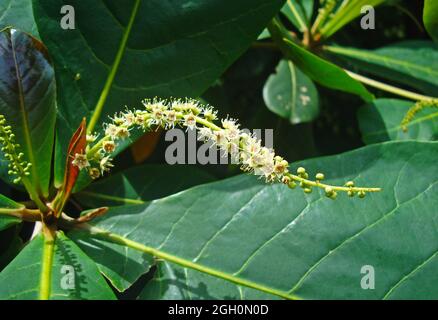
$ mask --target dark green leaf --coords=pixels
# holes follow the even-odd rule
[[[32,164],[29,179],[38,193],[47,197],[51,171],[52,152],[54,137],[54,130],[56,114],[55,99],[55,83],[54,72],[46,49],[41,42],[27,34],[13,29],[5,29],[0,35],[0,114],[4,115],[9,125],[11,125],[17,141],[21,146],[21,150],[24,154],[24,159]],[[7,167],[2,167],[2,171],[7,171]]]
[[[425,27],[432,38],[438,43],[438,2],[435,0],[425,0],[424,5],[423,19]]]
[[[438,299],[438,278],[435,270],[438,266],[438,216],[437,211],[438,173],[436,166],[438,143],[409,141],[376,144],[341,155],[314,159],[295,164],[291,168],[302,165],[311,173],[324,168],[328,182],[338,184],[353,179],[357,184],[382,187],[382,192],[368,195],[365,199],[352,199],[342,194],[335,202],[316,192],[306,195],[299,190],[291,190],[283,185],[268,185],[251,176],[241,176],[193,188],[178,194],[142,205],[113,208],[95,223],[98,228],[115,233],[171,256],[175,260],[194,264],[200,268],[212,268],[219,277],[230,276],[248,281],[278,295],[296,295],[301,298],[362,299],[402,298],[407,299]],[[376,284],[374,291],[361,289],[361,267],[371,265],[375,268]],[[207,288],[210,297],[213,292]]]
[[[186,96],[197,97],[243,53],[258,36],[267,23],[283,4],[283,0],[243,0],[234,2],[230,5],[224,5],[222,0],[179,2],[127,0],[122,2],[117,0],[85,2],[81,0],[69,1],[75,10],[76,24],[74,30],[63,30],[60,26],[60,8],[65,3],[61,0],[34,1],[34,10],[40,34],[49,49],[57,68],[58,100],[60,111],[59,140],[58,147],[64,148],[59,154],[63,154],[65,160],[65,149],[74,129],[78,126],[83,116],[89,117],[97,105],[105,105],[100,120],[105,122],[108,115],[123,109],[125,105],[138,107],[142,98],[158,96]],[[56,171],[56,183],[60,184],[62,169]],[[133,20],[132,28],[127,28],[129,19]]]
[[[326,47],[329,52],[333,53],[352,61],[356,67],[365,72],[389,79],[393,81],[405,84],[431,95],[438,95],[438,46],[430,41],[406,41],[374,50],[365,50],[352,48],[334,47]]]
[[[61,233],[58,233],[55,245],[55,250],[54,263],[52,269],[51,299],[114,299],[115,297],[112,291],[100,274],[94,262],[89,258],[70,240]],[[17,299],[21,300],[38,299],[39,295],[39,284],[41,268],[41,261],[44,238],[40,234],[28,244],[21,252],[0,274],[0,299]],[[62,283],[65,283],[65,277],[67,273],[65,266],[74,268],[74,289],[63,289]]]
[[[263,92],[264,101],[270,110],[284,118],[288,119],[290,123],[294,124],[311,121],[317,117],[319,112],[319,102],[318,93],[315,86],[312,81],[304,74],[289,60],[281,60],[276,70],[276,73],[270,76],[265,84]]]
[[[377,99],[372,103],[361,108],[358,112],[358,117],[363,141],[368,144],[393,140],[409,140],[432,141],[438,139],[438,112],[434,109],[426,109],[417,115],[409,124],[407,132],[403,132],[401,125],[402,120],[410,108],[415,104],[406,100],[386,99]]]
[[[351,93],[361,96],[364,100],[369,101],[373,99],[372,94],[359,82],[350,77],[343,69],[319,57],[307,50],[291,41],[287,37],[287,32],[277,19],[269,24],[269,30],[273,38],[279,45],[286,57],[287,58],[294,62],[295,65],[314,81],[329,88]]]

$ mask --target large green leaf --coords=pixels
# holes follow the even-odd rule
[[[47,197],[51,171],[51,164],[56,114],[55,97],[55,81],[54,72],[45,47],[36,39],[25,33],[9,28],[0,33],[0,113],[5,116],[8,124],[12,126],[13,131],[24,155],[24,159],[32,164],[29,177],[33,186],[41,194]],[[2,167],[2,172],[7,171],[7,167]]]
[[[20,219],[11,216],[5,215],[0,213],[0,231],[10,227],[11,226],[17,224],[21,222]],[[19,204],[12,200],[0,194],[0,208],[7,209],[18,209],[23,207],[23,205]]]
[[[405,41],[374,50],[365,50],[352,48],[336,47],[325,47],[328,51],[352,61],[356,67],[363,71],[401,83],[406,84],[423,92],[436,96],[438,95],[438,46],[434,43],[430,41]]]
[[[402,131],[401,123],[409,109],[415,104],[406,100],[388,99],[377,99],[374,102],[359,109],[358,114],[358,118],[363,141],[368,144],[393,140],[415,140],[430,141],[438,139],[438,112],[433,109],[426,109],[423,111],[409,123],[407,132]]]
[[[295,43],[290,39],[288,38],[288,34],[277,18],[269,24],[268,28],[273,38],[279,45],[286,57],[289,59],[309,77],[316,82],[329,88],[343,91],[361,96],[364,100],[369,101],[373,99],[372,94],[359,82],[352,78],[341,68],[321,58]]]
[[[293,62],[286,60],[281,60],[276,70],[276,73],[270,76],[265,84],[263,91],[264,100],[268,108],[273,112],[284,118],[288,119],[290,123],[294,124],[311,121],[319,115],[319,99],[317,90],[313,82],[294,65]]]
[[[147,247],[156,249],[154,254],[209,274],[285,297],[295,295],[302,298],[380,299],[386,298],[438,299],[438,276],[435,271],[438,266],[438,216],[437,211],[438,173],[436,166],[438,143],[409,141],[376,144],[340,155],[304,161],[293,166],[304,165],[311,173],[324,169],[329,182],[338,184],[353,179],[357,184],[383,187],[383,192],[368,195],[365,199],[351,199],[344,195],[333,201],[318,192],[307,195],[299,190],[292,191],[283,185],[267,185],[251,176],[241,176],[193,188],[181,193],[142,205],[112,208],[109,213],[94,223],[98,228],[121,235],[118,239],[100,234],[100,238],[126,243],[148,252]],[[374,291],[361,289],[361,268],[366,265],[374,267],[376,280]],[[201,286],[202,282],[190,284],[191,288]],[[212,292],[207,286],[205,290],[212,297]],[[129,256],[133,249],[127,249]]]
[[[60,110],[59,143],[64,156],[67,142],[83,116],[90,117],[94,109],[105,106],[100,121],[106,121],[108,116],[126,106],[138,106],[144,97],[198,96],[241,55],[258,36],[266,24],[281,7],[284,0],[243,0],[224,5],[223,0],[205,0],[171,2],[159,0],[148,1],[132,0],[121,1],[115,0],[85,2],[81,0],[70,1],[69,5],[74,7],[76,20],[75,29],[67,30],[60,28],[60,8],[65,3],[61,0],[34,0],[34,11],[41,37],[47,45],[54,60],[58,86],[58,102]],[[57,185],[62,177],[62,168],[55,171]]]
[[[432,38],[438,43],[438,2],[435,0],[425,0],[424,5],[423,19],[425,27]]]
[[[54,262],[52,268],[51,294],[50,299],[115,299],[114,294],[103,278],[100,274],[94,262],[89,258],[69,239],[59,232],[56,240]],[[0,299],[18,299],[23,300],[38,299],[39,295],[41,264],[41,260],[44,240],[42,235],[39,235],[30,242],[21,252],[0,274]],[[63,278],[72,267],[74,271],[74,288],[63,288],[64,281]]]
[[[32,4],[32,0],[4,0],[0,2],[0,29],[7,27],[12,27],[19,30],[27,32],[37,37],[38,37],[38,33],[36,25],[33,17]]]
[[[137,204],[167,196],[196,185],[212,181],[213,177],[193,166],[187,165],[145,165],[126,170],[95,183],[85,190],[75,196],[80,203],[92,208],[104,206],[118,206],[126,204]],[[119,291],[124,291],[129,287],[144,273],[148,271],[152,263],[149,258],[140,252],[131,252],[129,256],[127,250],[117,245],[96,240],[92,243],[82,240],[73,234],[78,244],[97,264],[101,271]],[[131,263],[123,264],[119,262],[130,259]]]
[[[213,180],[213,177],[201,170],[193,166],[187,165],[145,165],[131,168],[96,182],[83,191],[74,196],[81,203],[91,208],[95,208],[105,206],[117,206],[129,204],[139,204],[143,202],[160,198],[173,194],[198,184],[209,182]]]

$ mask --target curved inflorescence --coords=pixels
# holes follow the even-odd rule
[[[402,130],[407,133],[408,127],[408,126],[412,121],[418,113],[427,108],[438,108],[438,99],[434,99],[432,100],[428,100],[418,101],[414,106],[410,108],[403,119],[401,123]]]
[[[211,106],[203,105],[194,99],[182,99],[164,100],[156,98],[142,101],[145,108],[141,110],[128,110],[116,113],[109,123],[104,124],[104,137],[98,140],[96,135],[89,135],[87,139],[89,143],[86,154],[77,154],[71,163],[81,169],[87,170],[91,178],[97,179],[113,167],[111,156],[116,149],[118,143],[130,136],[130,130],[136,127],[146,131],[156,128],[170,129],[177,126],[198,131],[199,139],[205,142],[209,141],[222,150],[237,157],[242,170],[264,178],[268,182],[281,182],[294,189],[298,184],[305,193],[311,193],[314,186],[323,189],[327,197],[335,199],[338,191],[344,191],[350,196],[358,195],[362,199],[366,193],[380,191],[380,188],[365,188],[355,187],[353,182],[347,182],[345,186],[333,186],[322,183],[324,176],[321,172],[315,176],[315,180],[311,180],[305,169],[300,166],[294,174],[289,171],[289,163],[269,148],[262,146],[261,141],[254,136],[243,131],[235,119],[228,118],[222,119],[220,127],[213,122],[217,119],[217,113]]]
[[[8,174],[15,177],[13,181],[16,184],[20,182],[23,178],[29,176],[30,174],[29,170],[32,164],[27,162],[28,161],[23,160],[24,154],[20,150],[20,145],[15,142],[15,135],[12,131],[11,126],[7,125],[5,117],[2,115],[0,115],[0,144],[2,145],[1,150],[8,161]]]

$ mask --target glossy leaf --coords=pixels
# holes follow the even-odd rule
[[[55,245],[55,252],[54,263],[52,269],[52,291],[50,297],[52,299],[114,299],[115,297],[112,291],[100,274],[94,262],[89,258],[70,240],[61,233],[58,233]],[[43,243],[43,236],[39,235],[30,242],[20,253],[0,274],[0,299],[17,299],[21,300],[38,299],[39,289],[39,275],[41,271],[41,262]],[[74,284],[73,288],[65,287],[67,279],[69,272],[74,272]]]
[[[182,2],[126,0],[122,2],[117,0],[85,2],[81,0],[70,1],[69,5],[74,7],[76,20],[75,29],[67,30],[60,28],[60,9],[64,2],[60,0],[34,1],[34,11],[41,37],[48,46],[57,68],[58,100],[60,111],[58,136],[61,142],[56,146],[64,148],[60,153],[65,154],[66,144],[84,115],[89,121],[94,108],[104,106],[100,121],[106,121],[108,115],[123,109],[125,105],[139,107],[142,99],[146,97],[192,96],[197,97],[213,83],[254,41],[268,22],[282,6],[284,0],[241,0],[225,6],[222,0]],[[55,170],[57,184],[63,176],[62,170]]]
[[[8,228],[13,225],[17,224],[21,222],[20,219],[11,216],[5,215],[0,213],[0,231]],[[23,207],[23,205],[19,204],[12,200],[0,194],[0,208],[7,209],[18,209]]]
[[[191,165],[145,165],[134,167],[110,176],[94,183],[83,191],[74,196],[80,203],[92,208],[106,206],[117,206],[129,204],[140,204],[146,201],[157,199],[173,194],[196,185],[212,181],[213,177],[201,170]]]
[[[24,159],[32,164],[29,177],[38,194],[47,196],[50,177],[56,113],[55,100],[55,83],[54,72],[46,49],[41,42],[27,34],[13,29],[5,29],[0,35],[0,114],[4,115],[8,124],[12,126],[16,141],[21,145],[21,150],[24,154]],[[2,171],[8,168],[2,167]]]
[[[280,46],[285,56],[289,59],[309,77],[316,82],[329,88],[343,91],[361,96],[364,100],[369,101],[373,99],[372,94],[359,82],[350,77],[343,69],[321,58],[300,46],[296,44],[287,37],[287,32],[277,19],[269,24],[269,30],[273,38]]]
[[[424,5],[423,18],[424,24],[428,32],[437,44],[438,42],[438,2],[434,0],[425,0]]]
[[[408,131],[404,132],[401,126],[401,122],[410,108],[415,104],[406,100],[388,99],[377,99],[374,102],[359,109],[358,114],[358,118],[363,141],[368,144],[393,140],[408,140],[433,141],[438,139],[438,112],[433,109],[426,109],[417,115],[408,126]]]
[[[211,275],[213,269],[217,278],[233,276],[235,283],[244,280],[273,294],[303,298],[346,299],[438,299],[438,277],[435,271],[438,264],[437,204],[438,176],[436,161],[438,154],[438,143],[409,141],[376,144],[344,154],[310,160],[294,164],[293,168],[303,164],[312,173],[324,167],[329,182],[338,184],[352,179],[359,185],[382,186],[383,192],[369,195],[364,199],[352,199],[343,194],[334,202],[316,191],[308,196],[299,190],[291,190],[283,185],[268,185],[251,176],[240,176],[193,188],[178,194],[142,205],[117,207],[94,223],[100,229],[118,234],[137,243],[154,248],[175,261],[192,264]],[[378,277],[374,290],[363,290],[360,285],[361,269],[365,265],[373,266]],[[213,291],[206,287],[207,292],[211,298]],[[224,298],[219,294],[213,298]],[[133,249],[127,249],[129,256]]]
[[[304,74],[289,60],[281,60],[276,69],[276,73],[271,75],[265,84],[263,91],[264,100],[268,108],[273,112],[284,118],[288,119],[290,123],[294,124],[311,121],[317,117],[319,112],[319,99],[317,90],[312,81]]]
[[[33,17],[32,4],[32,0],[4,0],[0,2],[0,30],[7,27],[12,27],[19,30],[29,33],[38,38],[38,33],[36,25]]]
[[[390,80],[408,85],[430,95],[438,96],[438,45],[430,41],[405,41],[374,50],[367,50],[351,48],[335,47],[326,47],[330,52],[354,62],[354,65],[364,72],[371,73]]]

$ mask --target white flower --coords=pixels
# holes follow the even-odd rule
[[[202,112],[205,119],[209,121],[213,121],[217,119],[217,111],[215,111],[211,106],[207,106],[203,108]]]
[[[166,124],[166,128],[173,128],[177,122],[177,116],[175,110],[167,110],[166,112],[165,110]]]
[[[184,124],[188,129],[192,129],[196,128],[196,117],[191,113],[190,113],[184,116]]]
[[[126,111],[123,115],[124,120],[123,125],[129,127],[136,123],[136,115],[131,111]]]
[[[110,171],[110,170],[113,166],[112,162],[111,164],[112,159],[108,156],[101,159],[99,164],[101,173],[103,176],[104,172]]]
[[[107,153],[111,153],[115,151],[116,145],[114,141],[104,141],[103,144],[103,148],[102,146],[103,150]]]
[[[118,127],[117,130],[116,134],[116,138],[124,139],[129,137],[130,136],[130,132],[129,132],[128,128],[124,127]]]
[[[85,154],[82,154],[76,153],[72,162],[72,166],[73,165],[79,168],[79,170],[81,170],[90,166],[90,164]]]
[[[110,123],[112,124],[108,124],[105,129],[105,134],[106,136],[110,136],[112,139],[116,139],[118,131],[118,126],[115,126],[117,125]]]
[[[205,127],[201,127],[198,131],[198,140],[203,141],[205,141],[212,140],[214,135],[213,131],[209,128]]]
[[[88,134],[87,133],[86,138],[87,143],[92,143],[97,139],[97,135],[95,134]]]

